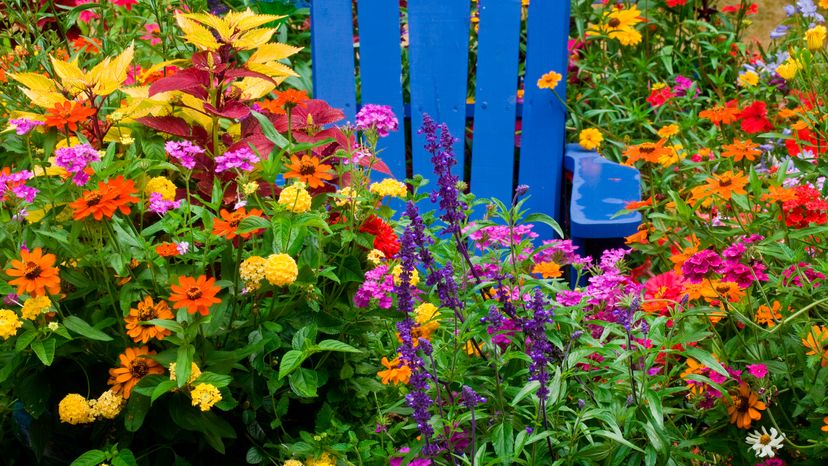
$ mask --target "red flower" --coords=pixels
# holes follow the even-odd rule
[[[400,251],[400,245],[398,239],[392,228],[384,222],[378,216],[371,215],[360,228],[359,232],[368,233],[375,236],[373,244],[374,248],[382,251],[386,258],[392,258]]]
[[[736,4],[734,5],[725,6],[720,10],[725,13],[738,13],[741,9],[741,4]],[[758,4],[755,3],[748,5],[745,11],[745,15],[754,15],[758,13]]]
[[[669,86],[666,86],[659,89],[652,90],[650,96],[646,100],[654,107],[658,107],[664,104],[670,99],[675,96]]]
[[[738,117],[741,121],[741,126],[742,130],[749,134],[755,134],[770,131],[772,128],[771,122],[767,119],[767,110],[766,105],[763,101],[758,101],[745,108],[739,113]]]
[[[654,313],[665,316],[669,316],[672,309],[676,302],[680,302],[684,294],[684,280],[680,275],[672,271],[651,277],[644,285],[645,294],[644,295],[645,300],[642,304],[642,309],[648,312]]]
[[[671,7],[682,6],[686,5],[687,0],[667,0],[666,3],[668,7]]]
[[[791,156],[796,156],[804,151],[808,151],[812,152],[814,156],[818,154],[824,154],[828,148],[828,144],[815,136],[814,132],[808,127],[796,130],[796,139],[785,139],[785,144],[788,151]]]
[[[804,185],[795,187],[795,198],[785,201],[782,206],[785,221],[787,226],[797,228],[807,228],[811,222],[817,225],[822,225],[828,223],[828,202],[821,197],[820,191],[810,186]]]

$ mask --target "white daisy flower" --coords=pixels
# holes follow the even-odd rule
[[[746,438],[746,442],[759,458],[767,457],[772,458],[776,455],[776,450],[782,448],[785,437],[785,434],[779,434],[775,428],[770,427],[770,433],[762,426],[761,432],[757,430],[750,434]]]

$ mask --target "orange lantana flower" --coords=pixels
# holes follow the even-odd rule
[[[292,155],[290,159],[289,171],[283,175],[285,179],[296,178],[311,188],[318,188],[324,185],[323,180],[331,180],[335,177],[330,171],[333,166],[326,164],[321,164],[319,159],[311,155],[304,155],[300,157]]]
[[[7,275],[18,278],[9,281],[9,285],[17,286],[17,295],[28,294],[33,297],[42,296],[49,294],[58,294],[60,290],[60,280],[57,267],[53,267],[57,257],[53,254],[43,254],[41,247],[30,251],[25,249],[21,251],[21,260],[12,260],[10,269],[5,270]]]
[[[822,326],[813,325],[806,338],[802,339],[803,344],[810,350],[805,355],[816,355],[821,354],[821,366],[825,368],[828,364],[828,330],[826,327]]]
[[[130,204],[138,202],[138,198],[133,196],[136,192],[133,180],[125,180],[121,175],[112,180],[98,183],[98,189],[84,192],[81,197],[68,205],[74,209],[73,217],[78,221],[91,215],[97,220],[101,220],[105,216],[110,219],[118,209],[125,215],[130,213]]]
[[[108,384],[113,386],[111,390],[115,393],[121,393],[124,399],[129,399],[132,390],[135,386],[144,376],[152,374],[164,374],[164,368],[157,362],[147,357],[147,356],[156,354],[155,351],[150,351],[146,345],[138,348],[127,348],[124,353],[119,356],[120,363],[120,367],[109,370],[110,376]]]
[[[61,130],[67,128],[71,131],[76,131],[78,128],[78,123],[83,121],[95,114],[95,110],[77,102],[68,102],[56,103],[55,106],[47,110],[47,114],[45,120],[45,125],[49,127],[54,127]]]
[[[229,239],[234,239],[237,235],[246,239],[256,232],[261,231],[261,229],[239,234],[237,233],[238,227],[241,221],[248,217],[261,215],[263,211],[256,209],[252,209],[249,213],[243,207],[231,212],[221,208],[220,215],[224,220],[215,219],[214,222],[212,233],[218,236],[223,236]]]
[[[699,117],[710,120],[714,124],[718,126],[722,124],[729,124],[735,122],[738,118],[738,114],[742,111],[736,106],[715,106],[715,107],[700,112]]]
[[[216,298],[216,294],[220,291],[220,287],[215,286],[215,278],[211,278],[207,279],[203,274],[197,278],[183,276],[179,277],[179,285],[171,285],[172,294],[169,299],[172,302],[175,309],[186,308],[189,313],[193,314],[197,312],[204,316],[208,315],[210,306],[221,302],[221,299]]]
[[[164,300],[159,300],[156,304],[150,296],[146,296],[143,300],[138,303],[135,308],[131,308],[128,316],[125,318],[127,334],[132,338],[135,343],[147,343],[152,337],[162,341],[166,336],[171,335],[171,331],[154,325],[144,325],[140,323],[155,319],[174,319],[173,314]]]
[[[758,149],[759,145],[752,142],[750,139],[743,141],[736,139],[732,144],[724,145],[722,155],[724,157],[733,158],[734,161],[738,162],[742,160],[743,158],[753,162],[762,152]]]
[[[389,361],[386,357],[382,357],[381,364],[387,369],[378,372],[377,374],[381,379],[382,383],[386,385],[390,383],[398,384],[400,383],[407,384],[410,378],[411,370],[408,366],[402,365],[399,357]]]
[[[640,160],[652,163],[658,163],[664,157],[672,155],[672,152],[670,148],[664,147],[665,140],[661,139],[656,143],[646,142],[641,144],[629,146],[623,153],[626,158],[625,165],[632,165]]]
[[[761,415],[760,411],[766,409],[766,405],[758,399],[758,395],[752,391],[746,383],[742,382],[740,385],[737,393],[731,394],[731,400],[728,404],[727,410],[730,417],[731,423],[735,423],[738,428],[749,429],[751,425],[752,421],[757,421],[761,419]]]

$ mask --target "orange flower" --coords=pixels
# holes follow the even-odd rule
[[[157,254],[162,257],[169,257],[176,256],[180,255],[177,245],[173,243],[163,243],[156,246],[155,250]]]
[[[794,189],[781,186],[768,186],[768,193],[762,195],[761,199],[773,202],[783,203],[787,201],[792,200],[796,198],[796,192]]]
[[[647,225],[642,223],[638,228],[637,232],[624,238],[626,245],[639,244],[648,244],[648,236],[650,229]]]
[[[322,180],[331,180],[335,176],[329,171],[332,169],[331,165],[325,164],[320,164],[319,159],[314,156],[308,155],[304,155],[300,158],[293,154],[290,159],[289,171],[284,176],[285,179],[297,178],[311,188],[318,188],[324,185]]]
[[[172,333],[170,331],[161,327],[153,325],[143,325],[141,322],[157,319],[174,319],[173,314],[164,300],[159,300],[156,304],[150,296],[147,296],[137,304],[136,308],[131,308],[128,316],[125,318],[127,334],[132,338],[135,343],[147,343],[152,337],[161,340]]]
[[[772,303],[772,308],[766,305],[760,305],[757,310],[755,317],[755,321],[760,324],[765,324],[770,328],[776,326],[776,321],[780,320],[782,316],[780,312],[781,308],[781,303],[776,300]]]
[[[825,368],[828,364],[828,330],[826,327],[822,326],[813,325],[806,338],[802,340],[803,344],[810,350],[805,355],[813,355],[822,354],[821,366]]]
[[[290,89],[283,91],[274,91],[277,97],[274,101],[274,104],[279,107],[291,107],[303,104],[310,99],[309,98],[306,92],[302,90]]]
[[[693,374],[701,375],[706,368],[706,366],[691,358],[687,358],[686,361],[687,367],[679,376],[684,379]],[[706,384],[702,384],[692,380],[688,382],[688,387],[691,393],[697,395],[703,393],[706,387]]]
[[[741,171],[734,172],[728,171],[720,175],[714,174],[712,178],[706,178],[706,184],[692,188],[691,193],[693,202],[702,201],[703,206],[709,206],[712,202],[711,196],[716,195],[725,200],[730,200],[733,194],[746,194],[744,188],[748,183],[748,177]]]
[[[381,382],[386,385],[390,383],[398,384],[400,383],[407,384],[409,381],[411,373],[411,369],[407,366],[401,364],[399,357],[389,362],[387,358],[383,357],[380,363],[388,369],[377,372],[377,375],[381,378]]]
[[[551,260],[546,262],[542,262],[535,264],[532,273],[537,273],[541,274],[544,279],[553,278],[558,278],[562,276],[561,266]]]
[[[735,122],[738,118],[738,114],[740,113],[740,109],[735,106],[714,106],[713,108],[699,112],[699,117],[710,120],[714,124],[718,126],[722,124],[729,124]]]
[[[241,221],[248,217],[261,215],[262,211],[257,209],[253,209],[249,212],[243,207],[231,213],[221,208],[220,215],[224,220],[215,219],[214,222],[212,233],[216,235],[225,237],[229,240],[234,238],[238,235],[246,239],[256,232],[261,231],[261,229],[239,234],[236,232]]]
[[[68,102],[56,103],[54,107],[47,110],[45,122],[45,126],[61,129],[67,128],[71,131],[76,131],[78,127],[77,123],[85,120],[89,117],[95,114],[95,110],[87,107],[82,103],[66,101]]]
[[[743,141],[736,139],[732,144],[724,145],[722,155],[724,157],[732,158],[736,162],[740,162],[743,158],[752,161],[762,153],[758,148],[758,144],[753,143],[750,139]]]
[[[627,210],[637,210],[641,209],[645,207],[651,207],[653,204],[653,196],[641,201],[631,201],[626,204],[624,208]]]
[[[146,345],[138,348],[127,348],[124,353],[119,356],[120,363],[120,367],[109,369],[110,377],[107,384],[113,385],[111,390],[115,393],[121,393],[124,399],[128,399],[134,386],[146,375],[155,374],[163,374],[164,370],[161,365],[147,356],[156,354],[155,351],[150,351]]]
[[[821,427],[821,431],[826,432],[828,432],[828,416],[827,416],[823,418],[823,423],[825,424]]]
[[[191,277],[183,276],[179,277],[179,285],[171,285],[172,294],[169,299],[172,302],[175,309],[186,308],[189,313],[193,314],[197,312],[204,316],[208,315],[210,306],[221,302],[221,299],[216,298],[216,294],[220,291],[220,287],[214,285],[216,278],[211,278],[207,279],[204,274],[195,279]]]
[[[17,295],[28,294],[33,297],[42,296],[49,294],[58,294],[60,290],[60,280],[57,267],[53,267],[57,257],[53,254],[43,254],[41,248],[36,248],[31,251],[21,249],[21,260],[12,260],[10,269],[5,271],[9,276],[18,277],[8,282],[10,285],[17,286]]]
[[[139,202],[138,198],[132,195],[136,192],[133,180],[125,180],[121,175],[115,179],[98,183],[98,189],[84,192],[81,197],[68,205],[74,209],[73,218],[80,220],[92,215],[95,220],[100,220],[105,216],[110,219],[118,209],[125,215],[131,213],[128,204]]]
[[[762,402],[758,400],[757,394],[753,392],[747,384],[742,382],[737,393],[731,395],[731,402],[728,402],[727,412],[730,417],[731,423],[735,423],[738,428],[749,429],[751,425],[752,421],[757,421],[761,419],[761,415],[760,411],[766,409],[766,405]]]
[[[697,253],[700,245],[700,242],[695,235],[692,235],[686,239],[690,241],[690,245],[685,247],[678,245],[673,248],[672,253],[669,259],[674,265],[674,271],[681,274],[681,268],[685,261]]]
[[[652,163],[659,163],[659,160],[663,157],[671,155],[671,149],[664,147],[665,140],[662,139],[656,143],[647,142],[637,145],[629,146],[622,154],[627,158],[624,165],[632,165],[640,160]]]

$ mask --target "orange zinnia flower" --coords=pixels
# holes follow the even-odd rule
[[[810,350],[805,355],[813,355],[822,354],[821,366],[825,368],[828,364],[828,330],[826,327],[822,326],[813,325],[806,338],[802,340],[803,344]]]
[[[731,423],[735,423],[738,428],[749,429],[751,425],[752,421],[757,421],[761,419],[761,410],[765,410],[766,406],[763,402],[758,400],[757,394],[753,392],[747,384],[742,382],[737,393],[731,395],[731,400],[728,404],[727,410],[730,417]]]
[[[284,176],[285,179],[297,178],[311,188],[323,187],[323,180],[330,180],[335,177],[330,171],[333,166],[326,164],[321,164],[318,158],[310,155],[304,155],[300,158],[293,154],[290,159],[289,171]]]
[[[780,313],[781,307],[781,303],[776,300],[772,303],[772,308],[766,305],[760,305],[757,310],[755,317],[755,321],[760,324],[765,324],[770,328],[775,326],[777,321],[778,321],[782,318],[782,314]]]
[[[729,124],[735,122],[738,118],[738,114],[740,113],[740,109],[736,106],[715,106],[715,107],[700,112],[699,117],[710,120],[714,124],[718,126],[722,124]]]
[[[762,195],[761,200],[767,200],[773,202],[778,202],[783,203],[787,201],[792,200],[796,198],[796,191],[791,188],[787,188],[783,186],[768,186],[768,193]]]
[[[8,284],[17,286],[17,295],[28,294],[33,297],[44,296],[47,292],[54,295],[60,293],[60,280],[57,267],[53,267],[57,257],[53,254],[43,254],[41,248],[36,248],[31,251],[21,250],[21,260],[12,260],[10,269],[5,270],[8,275],[17,278],[10,280]]]
[[[703,201],[702,205],[706,207],[712,203],[710,196],[717,195],[725,200],[730,200],[733,194],[747,194],[744,188],[748,183],[748,177],[741,171],[734,172],[728,171],[720,175],[714,174],[712,178],[706,178],[706,184],[692,188],[691,193],[693,202]]]
[[[162,257],[168,257],[181,255],[180,254],[179,250],[176,244],[172,243],[163,243],[156,246],[155,250],[157,254]]]
[[[47,110],[48,114],[47,113],[44,125],[61,129],[67,128],[71,131],[76,131],[78,128],[77,123],[85,120],[89,117],[95,114],[95,110],[77,102],[68,102],[56,103],[54,107]]]
[[[392,382],[396,384],[402,383],[406,385],[409,381],[411,373],[411,369],[407,366],[401,364],[399,357],[389,362],[387,358],[383,356],[381,363],[387,370],[380,371],[376,374],[381,378],[382,383],[387,385]]]
[[[743,141],[736,139],[732,144],[724,145],[722,155],[724,157],[733,158],[734,161],[738,162],[742,160],[743,158],[753,162],[762,152],[758,149],[759,145],[752,142],[750,139]]]
[[[125,180],[121,175],[112,180],[98,183],[98,189],[84,192],[81,197],[68,205],[74,209],[73,217],[78,221],[91,215],[97,220],[101,220],[105,216],[110,219],[118,209],[125,215],[130,213],[130,208],[128,204],[139,202],[138,198],[132,195],[136,192],[133,180]]]
[[[256,209],[252,209],[249,213],[243,207],[231,213],[224,209],[220,209],[220,215],[224,220],[215,219],[214,222],[212,233],[218,236],[224,236],[229,240],[234,238],[238,235],[246,239],[256,232],[261,231],[261,229],[239,234],[237,233],[238,227],[241,221],[248,217],[261,215],[263,211]]]
[[[127,334],[132,338],[135,343],[147,343],[152,337],[162,341],[166,336],[171,335],[171,331],[155,325],[143,325],[141,322],[157,319],[174,319],[173,314],[164,300],[159,300],[156,304],[150,296],[147,296],[137,304],[136,308],[131,308],[128,316],[125,318]]]
[[[220,287],[214,285],[215,278],[206,279],[205,275],[201,275],[196,279],[191,277],[183,276],[179,277],[179,285],[171,285],[172,293],[169,299],[172,302],[175,309],[186,308],[189,314],[193,314],[197,312],[204,316],[208,315],[210,306],[221,302],[221,299],[216,298],[216,294],[220,291]]]
[[[652,163],[659,163],[659,160],[663,157],[671,155],[671,149],[664,147],[665,140],[661,139],[656,143],[647,142],[637,145],[629,146],[622,154],[627,158],[624,165],[632,165],[638,161],[641,160]]]
[[[558,278],[562,276],[562,273],[560,265],[552,261],[548,261],[535,264],[532,270],[532,273],[537,273],[541,274],[544,279],[554,278]]]
[[[127,348],[124,353],[119,356],[120,363],[120,367],[109,369],[110,377],[107,384],[113,385],[111,390],[115,393],[121,393],[124,399],[129,399],[132,390],[139,381],[145,376],[151,374],[164,374],[164,368],[157,362],[146,356],[156,354],[155,351],[150,351],[146,345],[138,348]]]

